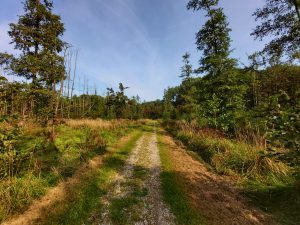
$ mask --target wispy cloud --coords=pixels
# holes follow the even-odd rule
[[[107,86],[117,87],[120,81],[131,88],[127,91],[131,95],[139,94],[143,99],[150,100],[162,97],[164,88],[179,84],[180,80],[178,76],[181,65],[181,56],[187,51],[192,54],[192,62],[196,68],[201,53],[196,50],[195,41],[195,35],[205,20],[203,13],[187,11],[185,6],[188,0],[181,1],[167,0],[93,0],[86,1],[78,0],[66,0],[62,1],[54,0],[54,12],[61,15],[66,28],[64,39],[75,47],[80,49],[78,64],[78,73],[82,82],[84,78],[88,79],[91,87],[97,86],[99,93],[104,93]],[[245,61],[246,53],[254,50],[257,45],[249,35],[255,25],[251,14],[255,8],[263,4],[262,0],[243,1],[245,0],[229,0],[225,3],[221,1],[229,20],[230,24],[233,29],[232,35],[233,39],[232,47],[237,49],[232,55]],[[13,46],[8,46],[9,37],[5,34],[8,28],[7,24],[15,20],[17,15],[22,8],[19,0],[2,0],[5,10],[0,9],[0,51],[11,51]]]

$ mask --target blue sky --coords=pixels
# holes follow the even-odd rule
[[[192,61],[195,67],[202,53],[196,50],[195,41],[195,34],[201,27],[206,19],[201,12],[186,11],[187,0],[54,0],[54,12],[60,15],[65,25],[66,31],[63,39],[79,49],[78,68],[78,74],[81,78],[81,82],[86,78],[91,89],[96,86],[99,94],[105,94],[106,87],[117,88],[119,81],[130,87],[127,92],[130,96],[138,94],[142,99],[151,100],[162,98],[164,89],[170,86],[178,85],[180,81],[181,56],[186,52],[190,52],[192,56]],[[247,64],[247,55],[263,47],[263,43],[253,40],[250,34],[255,25],[254,19],[251,15],[256,9],[264,4],[264,0],[221,0],[220,2],[228,17],[231,29],[233,56]],[[9,45],[10,40],[7,34],[8,24],[17,21],[17,15],[21,15],[23,11],[21,0],[1,0],[0,17],[0,51],[13,52],[13,46]]]

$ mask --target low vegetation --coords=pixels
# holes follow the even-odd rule
[[[166,128],[175,138],[183,143],[190,150],[197,153],[208,166],[212,170],[219,174],[228,176],[237,183],[243,193],[252,200],[253,204],[257,205],[262,209],[273,215],[277,220],[283,224],[295,224],[296,221],[300,221],[297,213],[300,209],[298,180],[295,174],[299,168],[291,166],[291,164],[279,155],[274,155],[264,146],[242,141],[250,138],[235,139],[229,138],[225,134],[213,129],[202,129],[194,124],[183,122],[170,122],[163,124]],[[281,205],[281,201],[289,203]]]
[[[190,53],[183,54],[183,63],[180,76],[182,80],[178,86],[166,88],[163,99],[149,102],[142,102],[139,96],[126,96],[127,87],[120,82],[117,89],[107,88],[104,96],[98,95],[96,87],[92,92],[86,78],[79,77],[77,70],[78,52],[62,39],[65,29],[61,17],[53,12],[54,5],[51,0],[24,0],[23,5],[24,13],[18,17],[18,21],[10,24],[8,34],[15,51],[0,53],[0,222],[26,210],[33,201],[40,198],[52,187],[73,176],[80,167],[90,159],[107,153],[107,147],[116,142],[135,127],[147,123],[156,123],[140,119],[160,119],[164,128],[190,150],[194,152],[198,159],[215,173],[229,177],[252,202],[272,215],[280,223],[290,225],[300,223],[300,69],[299,63],[300,55],[300,0],[289,1],[265,0],[265,4],[254,12],[253,16],[258,24],[251,34],[256,40],[266,38],[270,40],[261,51],[251,53],[248,64],[232,57],[231,28],[224,10],[220,5],[218,0],[188,0],[187,9],[202,13],[204,22],[196,35],[196,46],[202,53],[199,59],[199,65],[192,65]],[[102,207],[93,194],[98,197],[108,190],[108,179],[124,164],[124,160],[140,134],[138,130],[133,139],[119,151],[107,156],[103,167],[83,179],[83,183],[73,190],[68,201],[58,206],[57,218],[53,219],[54,224],[78,224],[87,219],[92,208]],[[172,172],[172,165],[162,143],[160,142],[162,164],[163,170],[161,177],[164,196],[180,224],[200,224],[201,220],[193,211],[180,186],[176,180],[176,173]],[[116,223],[122,224],[125,217],[123,209],[136,204],[136,196],[123,199],[115,199],[112,203],[112,220]],[[150,127],[143,127],[143,132],[149,131]],[[146,192],[138,192],[137,195],[142,195]],[[11,79],[10,74],[18,78]]]
[[[43,128],[33,123],[28,122],[19,124],[14,120],[6,120],[1,125],[1,136],[0,145],[2,146],[0,154],[1,165],[0,200],[0,222],[15,214],[24,210],[35,199],[42,196],[49,187],[57,185],[58,182],[72,176],[79,167],[90,158],[106,153],[106,146],[116,142],[122,136],[129,132],[131,127],[137,123],[126,121],[111,121],[111,122],[99,120],[92,122],[89,120],[69,121],[56,126],[57,131],[55,141],[51,142],[46,138],[47,128]]]
[[[42,219],[42,224],[82,224],[88,221],[89,223],[96,222],[99,216],[103,206],[99,198],[108,193],[112,185],[113,178],[123,166],[128,155],[133,148],[136,142],[141,136],[140,130],[136,130],[130,134],[130,138],[124,142],[114,144],[109,151],[109,152],[104,158],[103,164],[81,179],[81,181],[77,187],[70,189],[67,197],[55,205],[51,209],[47,216]]]
[[[185,144],[189,149],[198,153],[204,161],[208,163],[216,172],[222,174],[235,175],[235,174],[247,179],[253,180],[267,184],[272,184],[276,181],[286,182],[288,178],[292,176],[292,168],[282,161],[277,158],[272,156],[263,146],[255,146],[239,140],[232,140],[213,130],[196,128],[185,122],[177,122],[172,124],[168,123],[167,128],[174,136]]]

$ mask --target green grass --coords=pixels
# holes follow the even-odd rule
[[[40,127],[36,128],[40,132],[36,132],[32,129],[28,131],[25,130],[24,134],[20,137],[15,147],[18,152],[28,156],[20,166],[20,172],[11,179],[5,178],[0,179],[0,222],[5,220],[15,214],[24,212],[33,200],[43,196],[47,189],[56,185],[60,181],[72,176],[81,165],[88,160],[98,155],[106,154],[106,146],[116,142],[120,137],[125,135],[134,130],[136,128],[131,126],[118,129],[108,130],[93,130],[85,127],[79,128],[73,128],[66,125],[60,125],[56,127],[56,138],[54,143],[47,141],[45,134]],[[96,186],[91,185],[87,193]]]
[[[100,199],[104,194],[108,192],[110,188],[110,184],[111,180],[116,173],[122,168],[128,155],[141,135],[141,131],[135,131],[131,139],[123,146],[116,152],[106,158],[102,167],[85,178],[79,186],[71,190],[70,189],[68,200],[58,203],[55,207],[55,211],[54,215],[50,215],[45,218],[44,224],[71,224],[73,225],[86,223],[91,215],[95,213],[96,215],[100,213],[102,205]],[[94,209],[97,209],[97,211],[93,213]]]
[[[201,132],[194,132],[190,130],[181,130],[178,128],[172,127],[169,131],[173,136],[184,144],[190,150],[195,152],[216,172],[220,174],[235,175],[247,180],[252,180],[267,185],[271,185],[279,183],[289,183],[292,174],[289,166],[283,162],[270,157],[265,149],[254,146],[240,141],[232,140],[228,138],[220,137],[215,137],[201,134]]]
[[[31,201],[45,194],[47,185],[46,182],[32,174],[27,174],[21,177],[15,177],[5,181],[1,181],[0,186],[0,222],[4,220],[9,214],[10,216],[11,211],[15,212],[20,211],[26,209]]]
[[[190,150],[196,153],[208,164],[210,169],[220,174],[233,175],[235,180],[238,178],[238,185],[243,193],[252,201],[252,203],[273,216],[278,223],[288,225],[297,224],[300,220],[300,188],[296,186],[296,178],[293,174],[293,169],[282,161],[273,157],[270,157],[267,151],[261,147],[251,145],[237,140],[205,134],[191,128],[180,129],[179,127],[169,126],[168,130],[174,137],[180,141]]]
[[[138,198],[130,196],[125,197],[113,199],[111,203],[110,210],[110,217],[113,223],[119,225],[128,224],[128,220],[137,221],[139,218],[139,214],[135,213],[137,205],[141,203]]]
[[[170,159],[167,147],[162,141],[161,137],[159,135],[158,140],[158,144],[160,152],[160,156],[162,164],[162,171],[161,176],[163,195],[164,199],[170,206],[172,212],[176,217],[178,223],[184,225],[188,224],[191,225],[198,225],[203,224],[203,220],[196,211],[193,207],[189,201],[186,196],[183,188],[179,181],[176,173],[173,169],[172,163]]]
[[[294,225],[299,223],[300,219],[300,187],[296,187],[291,185],[285,184],[281,184],[270,186],[261,186],[261,184],[256,184],[250,183],[252,184],[244,185],[243,190],[243,194],[251,200],[251,202],[267,213],[272,215],[276,221],[280,224],[285,225]]]

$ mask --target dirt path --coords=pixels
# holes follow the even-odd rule
[[[99,224],[103,225],[114,224],[151,224],[160,225],[175,224],[174,217],[170,212],[169,208],[165,204],[162,199],[160,184],[160,162],[156,133],[149,134],[145,133],[138,141],[135,148],[132,151],[122,170],[115,178],[112,185],[112,188],[102,200],[104,207],[101,214],[97,219],[93,221],[93,224]]]
[[[170,211],[169,207],[164,202],[162,197],[160,180],[161,164],[157,142],[157,136],[156,132],[144,132],[143,136],[139,138],[120,171],[116,170],[116,174],[108,184],[109,190],[100,199],[102,207],[92,212],[86,224],[116,225],[120,224],[151,225],[170,225],[175,224],[175,217]],[[184,149],[176,144],[170,136],[162,135],[162,140],[166,146],[168,158],[172,163],[172,173],[176,174],[178,180],[192,205],[196,210],[204,219],[206,225],[274,225],[272,218],[252,206],[240,195],[238,191],[230,181],[223,177],[208,171],[206,167],[198,161],[193,159]],[[4,225],[38,224],[44,213],[48,210],[52,210],[52,206],[57,202],[66,198],[68,191],[79,183],[82,176],[91,172],[103,164],[103,158],[99,155],[83,167],[79,169],[73,177],[52,189],[39,201],[35,201],[25,213],[3,224]],[[120,146],[128,140],[128,136],[119,142]]]
[[[194,159],[182,148],[175,143],[171,137],[164,135],[162,139],[167,146],[167,154],[173,165],[173,171],[177,176],[184,189],[184,190],[192,204],[204,219],[206,224],[211,225],[271,225],[275,224],[271,217],[250,205],[229,180],[223,177],[208,171],[204,165]]]

